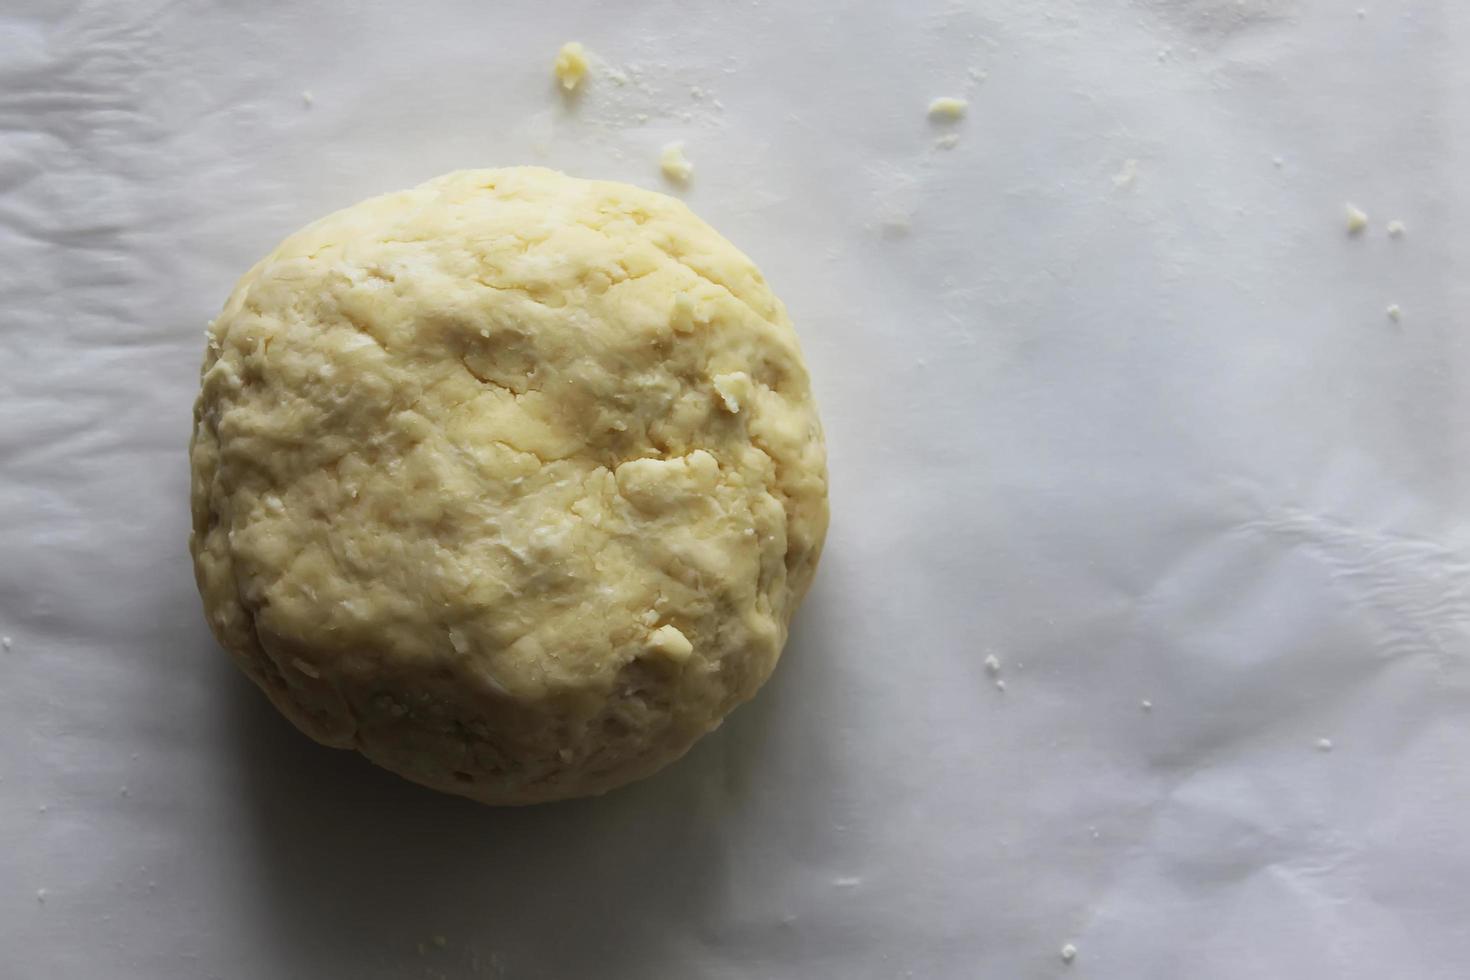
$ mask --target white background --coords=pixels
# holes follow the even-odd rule
[[[1326,0],[969,0],[965,2],[93,3],[8,0],[0,17],[0,631],[14,640],[0,659],[0,972],[6,978],[955,978],[1459,978],[1470,975],[1470,480],[1465,330],[1470,298],[1470,7],[1459,1]],[[292,229],[330,210],[461,167],[534,163],[661,188],[657,153],[682,138],[697,172],[682,197],[760,263],[800,329],[829,434],[834,521],[822,570],[771,685],[672,770],[601,800],[505,811],[436,796],[298,736],[227,662],[203,627],[186,552],[186,444],[204,328],[241,272]],[[563,101],[548,74],[557,46],[575,37],[602,60],[581,99]],[[957,126],[925,119],[931,97],[970,97]],[[1346,234],[1346,201],[1371,215],[1361,237]]]

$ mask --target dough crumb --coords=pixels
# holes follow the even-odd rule
[[[1140,706],[1143,711],[1148,712],[1152,711],[1153,707],[1153,702],[1147,698],[1140,701]]]
[[[580,42],[571,41],[566,43],[560,48],[553,65],[553,73],[565,91],[569,93],[577,89],[587,75],[589,67],[584,48]]]
[[[993,675],[998,674],[1001,668],[1001,663],[994,653],[987,655],[983,663],[986,670]]]
[[[1131,188],[1136,181],[1138,173],[1138,160],[1130,158],[1126,160],[1117,174],[1112,178],[1115,189],[1124,189]]]
[[[693,646],[686,636],[676,627],[670,624],[653,631],[649,638],[649,648],[654,651],[663,654],[673,660],[683,662],[692,654]]]
[[[1402,320],[1402,308],[1397,304],[1391,304],[1386,309],[1386,314],[1391,321],[1399,324]]]
[[[684,143],[680,141],[675,141],[667,144],[663,147],[660,158],[660,169],[666,178],[677,183],[684,183],[689,180],[693,172],[693,165],[688,159],[684,151]]]
[[[928,108],[928,115],[931,119],[939,121],[956,121],[963,117],[968,107],[968,101],[962,98],[947,96],[933,99]]]
[[[1273,157],[1272,164],[1278,169],[1283,168],[1285,162],[1283,157],[1279,155]]]
[[[912,231],[912,223],[908,216],[902,215],[896,215],[884,219],[880,226],[880,231],[885,238],[904,238]]]
[[[1069,964],[1073,962],[1076,958],[1078,951],[1075,945],[1069,942],[1063,945],[1060,951],[1060,955],[1063,962]]]
[[[9,651],[12,649],[13,641],[12,637],[8,636],[0,637],[0,645],[5,651]]]
[[[947,133],[939,137],[934,141],[937,148],[946,150],[954,148],[959,141],[959,137],[957,133]]]
[[[1352,236],[1360,235],[1368,226],[1368,215],[1363,211],[1351,203],[1346,203],[1345,208],[1347,233]]]
[[[1005,680],[1001,679],[996,679],[993,684],[997,690],[1003,693],[1007,690],[1007,686]]]
[[[312,107],[314,104],[314,96],[310,90],[303,90],[301,93],[301,98],[304,106],[308,108]]]
[[[1406,232],[1406,226],[1403,221],[1395,219],[1388,222],[1386,229],[1389,236],[1393,238],[1401,238]]]
[[[1325,752],[1330,752],[1334,747],[1333,741],[1329,738],[1324,737],[1318,739],[1315,744],[1318,751]]]
[[[47,890],[44,888],[39,888],[36,892],[36,898],[39,903],[44,904],[47,896]]]

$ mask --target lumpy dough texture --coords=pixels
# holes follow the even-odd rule
[[[241,279],[210,330],[191,445],[193,557],[208,620],[221,645],[297,726],[321,743],[347,748],[424,785],[494,803],[527,803],[602,792],[665,766],[757,690],[776,665],[794,609],[811,581],[827,525],[826,453],[806,371],[789,319],[752,262],[677,201],[632,186],[520,168],[459,172],[331,214],[289,238]]]

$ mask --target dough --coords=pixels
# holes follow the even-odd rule
[[[968,101],[962,98],[954,97],[939,97],[931,101],[927,112],[931,118],[944,121],[955,121],[963,117],[968,107]]]
[[[683,141],[675,141],[667,144],[663,147],[660,157],[660,168],[665,177],[674,183],[687,183],[691,177],[694,169],[692,162],[686,157]]]
[[[567,93],[576,89],[588,73],[589,66],[583,45],[578,42],[572,41],[563,45],[559,51],[553,65],[553,73]]]
[[[785,311],[751,262],[677,200],[622,184],[581,180],[539,168],[463,171],[337,212],[293,235],[245,275],[210,328],[192,439],[192,553],[209,626],[237,663],[299,728],[322,743],[355,750],[416,782],[491,803],[521,804],[603,792],[665,766],[758,689],[776,665],[792,614],[812,579],[827,525],[825,448],[802,357]]]

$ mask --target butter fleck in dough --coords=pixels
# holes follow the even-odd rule
[[[578,42],[572,41],[564,44],[559,51],[553,65],[553,73],[565,90],[570,92],[576,89],[587,75],[589,66],[583,45]]]
[[[758,689],[776,665],[793,612],[812,579],[827,526],[825,448],[798,342],[784,309],[751,261],[674,199],[621,184],[580,180],[535,167],[459,172],[334,213],[290,237],[241,279],[209,331],[191,448],[193,558],[209,625],[237,664],[300,729],[327,745],[353,749],[418,783],[492,803],[526,803],[604,792],[665,766]]]

